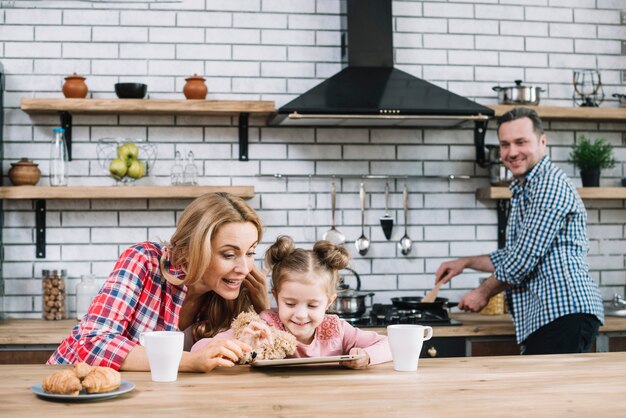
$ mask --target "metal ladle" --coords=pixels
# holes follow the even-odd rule
[[[361,221],[361,227],[362,233],[360,237],[355,241],[355,245],[357,250],[359,254],[363,256],[367,254],[370,244],[369,240],[364,234],[365,200],[366,196],[365,195],[364,183],[360,183],[360,199]]]
[[[404,218],[404,226],[405,232],[403,236],[398,243],[398,247],[403,255],[408,255],[411,251],[412,246],[412,242],[408,235],[408,201],[408,188],[405,183],[403,194]]]
[[[335,226],[335,219],[336,197],[336,189],[335,182],[332,182],[331,189],[331,208],[332,212],[331,216],[332,220],[331,227],[327,232],[325,232],[322,238],[335,244],[336,245],[341,245],[345,243],[345,237]]]

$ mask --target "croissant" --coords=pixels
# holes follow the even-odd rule
[[[43,382],[42,386],[45,392],[54,394],[73,395],[78,395],[82,388],[80,380],[76,375],[72,369],[65,369],[56,372],[46,377]]]
[[[85,377],[82,382],[82,387],[86,389],[89,394],[113,391],[121,386],[121,376],[119,372],[111,368],[107,367],[95,366]]]
[[[80,362],[82,363],[77,363],[73,365],[73,370],[76,376],[81,380],[83,380],[92,369],[92,366],[90,366],[86,363],[84,362]]]

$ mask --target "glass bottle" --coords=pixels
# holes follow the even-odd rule
[[[69,157],[63,128],[53,128],[54,137],[51,144],[50,165],[49,177],[51,186],[68,186],[68,173]]]
[[[43,294],[42,303],[42,317],[46,320],[61,320],[67,318],[67,303],[65,282],[66,270],[42,270],[42,290]]]
[[[93,299],[99,291],[99,287],[95,280],[95,276],[90,274],[86,275],[81,275],[81,281],[76,286],[76,317],[79,321],[86,315]]]
[[[188,161],[186,165],[185,165],[183,177],[184,177],[184,185],[198,185],[197,178],[197,174],[198,170],[195,164],[193,151],[188,151]]]
[[[179,185],[183,183],[183,168],[181,152],[177,150],[175,154],[174,164],[172,165],[171,172],[171,185]]]

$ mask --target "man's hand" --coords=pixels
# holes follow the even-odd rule
[[[466,267],[466,259],[461,258],[458,259],[442,263],[438,269],[435,275],[435,282],[437,283],[441,281],[444,284],[450,281],[454,277],[462,273]]]
[[[489,303],[489,297],[480,287],[473,290],[464,295],[457,307],[464,311],[479,312]]]

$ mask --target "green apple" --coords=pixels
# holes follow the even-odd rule
[[[142,178],[145,174],[145,166],[143,162],[138,160],[132,160],[131,164],[128,168],[127,174],[132,178],[137,179]]]
[[[125,161],[119,158],[112,160],[109,166],[109,171],[112,175],[117,177],[122,178],[126,175],[127,171],[127,165]]]
[[[139,150],[135,144],[131,143],[126,143],[126,144],[119,146],[117,150],[117,154],[120,159],[127,162],[128,167],[132,162],[132,160],[136,160],[138,158]]]

